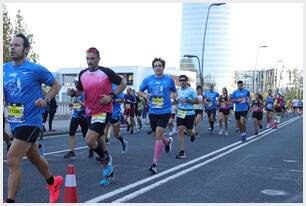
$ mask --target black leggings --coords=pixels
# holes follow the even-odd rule
[[[77,129],[79,125],[80,125],[83,136],[84,137],[85,137],[88,130],[88,122],[87,118],[71,118],[70,124],[69,135],[71,136],[75,135]]]
[[[56,113],[51,113],[50,111],[49,116],[49,130],[52,129],[52,124],[55,114]]]

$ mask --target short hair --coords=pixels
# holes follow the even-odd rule
[[[184,75],[180,75],[179,78],[179,79],[183,77],[187,80],[185,81],[188,81],[188,77],[187,76],[183,74]]]
[[[243,84],[243,82],[244,81],[241,80],[237,81],[237,84]]]
[[[23,40],[23,44],[24,48],[30,48],[30,43],[28,39],[24,34],[20,33],[19,33],[14,36],[17,37],[24,39]]]
[[[99,50],[94,47],[90,47],[90,48],[86,50],[86,53],[93,53],[97,54],[98,57],[100,57],[100,52],[98,51]]]
[[[154,58],[154,60],[152,62],[152,68],[154,68],[154,63],[158,61],[160,61],[162,64],[163,68],[165,68],[165,62],[166,64],[165,60],[164,60],[160,58]]]
[[[201,85],[198,85],[196,89],[198,90],[199,89],[203,89]]]

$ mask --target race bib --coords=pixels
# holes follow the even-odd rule
[[[91,119],[91,124],[96,123],[105,123],[106,119],[106,113],[102,113],[94,115],[93,115]]]
[[[153,97],[152,100],[152,108],[163,108],[163,105],[164,101],[163,97]]]
[[[200,104],[194,104],[194,109],[202,109]]]
[[[211,102],[207,102],[207,106],[210,107],[211,107],[213,103]]]
[[[179,109],[177,115],[177,117],[182,118],[180,119],[185,119],[186,116],[188,111],[184,111]]]
[[[78,102],[77,102],[73,104],[73,109],[76,110],[81,110],[81,104]]]
[[[226,107],[226,103],[225,102],[221,102],[220,106],[224,107],[225,105]]]
[[[266,109],[272,109],[272,103],[268,103],[266,107],[268,108]]]
[[[8,107],[8,122],[13,123],[23,123],[25,121],[24,118],[24,106],[22,105],[17,106],[16,104],[10,104]]]
[[[131,107],[131,105],[129,104],[127,104],[125,105],[126,109],[130,109]]]

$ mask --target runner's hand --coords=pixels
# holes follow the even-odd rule
[[[42,107],[47,106],[47,103],[45,99],[41,98],[40,98],[36,100],[34,104],[37,106]]]
[[[102,97],[99,102],[103,105],[105,105],[111,102],[112,100],[112,96],[110,95],[105,95],[107,96],[101,95],[100,96]]]

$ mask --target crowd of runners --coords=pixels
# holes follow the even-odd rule
[[[154,136],[154,148],[152,161],[148,168],[153,174],[158,173],[158,165],[163,149],[167,154],[171,151],[173,140],[173,134],[176,133],[179,147],[175,158],[182,159],[186,158],[185,147],[185,135],[194,143],[199,136],[200,129],[205,113],[209,124],[209,133],[214,135],[216,128],[214,123],[218,121],[218,135],[229,135],[229,121],[233,113],[236,123],[236,130],[239,134],[242,142],[246,142],[247,132],[256,135],[262,130],[263,112],[266,111],[266,127],[270,128],[274,120],[280,123],[281,117],[291,111],[302,116],[302,101],[296,98],[292,100],[284,98],[281,94],[272,95],[272,90],[267,90],[267,95],[255,93],[253,98],[241,80],[237,82],[237,89],[229,94],[227,88],[223,88],[220,94],[214,90],[214,85],[210,85],[206,92],[201,86],[197,86],[195,91],[190,85],[188,77],[184,75],[178,76],[179,86],[175,86],[175,81],[169,76],[164,74],[166,61],[157,57],[151,62],[155,74],[145,77],[137,91],[127,87],[122,77],[109,68],[99,66],[100,56],[99,50],[93,47],[86,50],[86,59],[88,67],[80,72],[73,88],[68,89],[67,94],[73,98],[70,104],[72,113],[69,130],[69,151],[63,158],[76,158],[75,151],[75,135],[79,125],[85,141],[88,146],[88,158],[94,157],[101,162],[103,175],[100,182],[101,185],[108,185],[114,176],[111,152],[107,149],[107,145],[111,130],[122,146],[122,154],[128,151],[128,141],[121,135],[122,123],[130,134],[143,127],[142,117],[148,112],[152,135]],[[7,163],[9,171],[6,203],[14,203],[21,179],[21,160],[25,155],[32,162],[46,181],[50,194],[49,202],[53,203],[58,201],[63,178],[53,174],[46,160],[40,155],[37,140],[43,127],[42,112],[45,105],[59,92],[61,85],[56,81],[51,72],[41,65],[35,64],[27,60],[30,47],[28,39],[22,34],[17,34],[12,39],[10,46],[11,61],[3,65],[3,80],[4,104],[7,111],[4,116],[9,123],[13,135],[12,139],[4,130],[4,139],[7,145]],[[250,113],[253,123],[253,129],[246,129],[246,123]],[[42,84],[51,87],[45,94],[42,89]],[[169,131],[168,136],[164,134]]]

